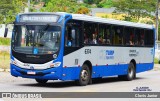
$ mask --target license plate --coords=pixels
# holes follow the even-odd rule
[[[30,75],[35,75],[36,73],[37,72],[29,71],[26,73]]]

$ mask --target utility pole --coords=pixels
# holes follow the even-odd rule
[[[158,13],[159,8],[159,4],[160,0],[157,0],[156,13],[155,17],[156,15],[156,33],[157,37],[156,41],[158,42],[158,31],[159,19],[158,15],[159,11]]]
[[[30,0],[28,0],[28,12],[30,12]]]

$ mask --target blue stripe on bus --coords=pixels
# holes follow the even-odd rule
[[[29,70],[20,68],[14,65],[11,65],[11,74],[14,76],[19,76],[25,78],[42,79],[54,80],[58,79],[63,80],[75,80],[79,79],[79,75],[81,70],[81,67],[73,67],[61,68],[63,67],[59,68],[54,68],[43,70],[33,70],[36,72],[41,72],[45,74],[44,76],[38,76],[24,75],[19,72],[20,71],[26,72],[31,70]],[[128,64],[124,64],[122,65],[116,65],[100,66],[93,66],[92,74],[92,78],[94,78],[106,76],[123,75],[127,74]],[[153,69],[153,65],[155,64],[152,63],[146,63],[142,64],[137,64],[136,67],[136,73],[137,73],[150,70]],[[50,72],[55,72],[54,74]]]
[[[123,75],[127,74],[128,64],[124,64],[122,65],[116,65],[100,66],[93,66],[92,74],[92,78],[96,78],[106,76]],[[63,69],[63,74],[64,74],[66,75],[62,77],[62,80],[74,80],[79,79],[79,76],[81,68],[79,67],[76,68],[72,67],[69,68],[69,67]],[[136,67],[136,73],[138,73],[146,71],[153,69],[153,63],[146,63],[142,64],[137,64]]]

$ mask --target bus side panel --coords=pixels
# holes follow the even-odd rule
[[[106,76],[122,75],[127,74],[128,64],[124,64],[122,65],[112,65],[104,66],[106,65],[102,66],[93,66],[92,71],[92,78],[96,78]],[[79,75],[80,73],[81,67],[65,67],[67,68],[63,68],[63,75],[62,73],[63,77],[62,76],[61,80],[75,80],[79,79]]]
[[[122,75],[127,74],[128,64],[125,64],[121,65],[115,65],[101,66],[93,66],[92,78],[94,78],[106,76],[107,76]]]
[[[81,67],[66,67],[68,68],[63,68],[63,72],[61,80],[75,80],[79,79],[79,75],[80,73]]]
[[[137,64],[136,67],[136,73],[137,73],[150,70],[153,69],[154,65],[154,63],[144,63],[142,64]]]

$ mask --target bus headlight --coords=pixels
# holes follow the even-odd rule
[[[59,67],[61,64],[61,62],[57,62],[50,64],[50,67]]]
[[[11,64],[16,65],[17,67],[17,62],[16,61],[11,59]]]

